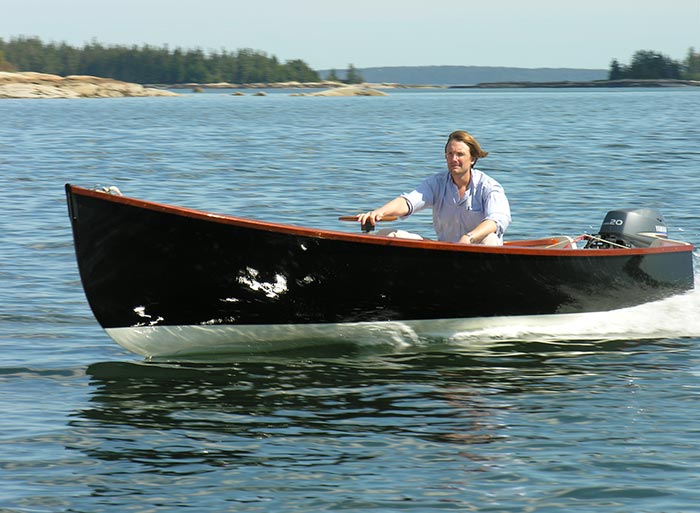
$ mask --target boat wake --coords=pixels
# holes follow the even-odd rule
[[[491,323],[487,321],[484,327],[459,332],[449,336],[451,342],[466,344],[473,342],[500,341],[528,341],[549,342],[558,341],[629,340],[695,337],[700,336],[700,318],[696,313],[700,308],[700,289],[690,293],[634,307],[604,312],[511,318],[506,322],[499,320]]]
[[[486,323],[483,327],[458,332],[449,336],[450,342],[458,344],[484,343],[502,341],[539,342],[633,340],[672,338],[700,337],[700,318],[697,314],[700,310],[700,279],[696,273],[694,290],[683,294],[633,307],[609,311],[577,314],[503,318]],[[699,254],[694,254],[694,259],[697,268]]]

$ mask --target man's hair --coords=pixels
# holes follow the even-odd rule
[[[476,160],[487,156],[488,152],[484,151],[476,139],[466,131],[458,130],[451,133],[448,138],[447,142],[445,146],[445,151],[447,151],[447,147],[451,141],[459,141],[465,143],[470,149],[471,156]]]

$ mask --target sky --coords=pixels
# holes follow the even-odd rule
[[[608,69],[612,58],[626,65],[637,50],[652,50],[677,60],[683,60],[691,46],[700,51],[700,0],[336,0],[84,0],[0,0],[0,38],[7,40],[19,36],[37,36],[43,41],[81,46],[94,40],[107,45],[140,45],[213,51],[248,48],[274,56],[281,62],[299,58],[315,70],[401,66],[456,65],[465,66],[502,66],[532,68],[555,68]]]

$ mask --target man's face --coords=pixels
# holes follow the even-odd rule
[[[447,145],[445,155],[448,169],[454,179],[462,178],[470,173],[473,163],[473,159],[470,153],[470,149],[468,145],[460,141],[453,140]]]

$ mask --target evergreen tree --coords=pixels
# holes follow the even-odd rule
[[[356,69],[353,64],[349,64],[346,76],[345,83],[350,84],[358,84],[364,82],[363,78]]]
[[[657,52],[640,50],[634,54],[629,69],[630,78],[645,79],[676,79],[680,78],[680,67],[679,63]]]
[[[621,66],[616,59],[613,59],[609,72],[610,79],[680,79],[682,67],[680,63],[660,53],[646,50],[640,50],[635,53],[629,66]]]
[[[14,71],[14,68],[11,63],[7,62],[4,58],[4,55],[2,51],[0,51],[0,71]]]
[[[624,71],[617,60],[618,59],[613,59],[611,63],[609,72],[608,76],[608,80],[618,80],[624,78]]]
[[[690,80],[700,80],[700,52],[696,53],[694,48],[690,47],[686,59],[684,63],[684,70],[682,74],[683,78]]]
[[[326,78],[327,81],[338,82],[340,82],[340,80],[335,69],[332,69],[329,74]]]

